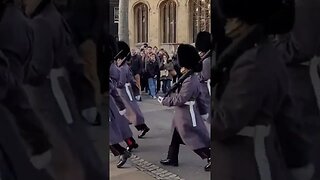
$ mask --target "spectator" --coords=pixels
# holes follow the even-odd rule
[[[136,49],[132,49],[131,52],[131,65],[130,67],[135,80],[135,85],[137,88],[137,92],[134,93],[135,97],[138,101],[141,101],[141,79],[140,75],[142,72],[143,65],[142,64],[142,57],[138,54]]]
[[[160,80],[163,82],[162,87],[162,92],[165,93],[170,89],[172,80],[175,73],[174,67],[173,63],[171,59],[169,59],[169,55],[168,54],[164,54],[163,57],[163,61],[160,67]]]
[[[151,58],[150,59],[147,63],[146,69],[146,73],[147,75],[149,88],[150,92],[149,92],[152,97],[152,98],[156,99],[156,83],[157,75],[159,71],[159,65],[157,61],[156,62],[156,58],[155,54],[151,54]]]
[[[157,55],[158,53],[158,47],[156,46],[154,46],[153,51],[153,53]]]

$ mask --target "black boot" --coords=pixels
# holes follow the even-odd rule
[[[134,149],[137,149],[139,147],[135,140],[131,137],[131,138],[126,139],[125,141],[127,145],[128,145],[126,149],[127,149],[127,151],[131,152],[133,148]]]
[[[211,171],[211,158],[208,158],[208,163],[205,167],[205,169],[204,167],[205,171]]]
[[[127,159],[131,157],[131,153],[127,151],[125,151],[124,154],[120,155],[120,159],[118,163],[117,162],[117,167],[120,168],[126,163]]]
[[[150,127],[149,129],[145,124],[145,127],[138,136],[138,138],[143,138],[146,134],[146,133],[150,131]]]
[[[171,146],[170,144],[169,149],[167,159],[161,160],[160,163],[167,166],[178,166],[178,157],[179,149],[179,145],[177,146]]]

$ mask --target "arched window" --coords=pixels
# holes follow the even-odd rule
[[[211,30],[211,17],[210,12],[211,14],[210,0],[190,0],[190,10],[192,30],[193,42],[195,42],[197,34],[202,31],[206,31],[210,32]]]
[[[176,43],[176,3],[172,0],[167,0],[163,2],[162,2],[160,6],[161,26],[161,35],[162,43]]]
[[[134,7],[135,25],[135,35],[136,39],[135,39],[137,43],[147,43],[148,41],[148,7],[147,5],[143,3],[139,3]]]

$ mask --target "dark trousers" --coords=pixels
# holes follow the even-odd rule
[[[11,113],[15,115],[15,122],[19,130],[20,135],[27,144],[31,150],[32,155],[35,155],[43,153],[48,150],[52,147],[51,143],[49,141],[47,133],[46,133],[40,120],[33,109],[22,86],[21,85],[16,88],[9,91],[6,98],[4,102]]]
[[[162,92],[165,93],[169,92],[168,91],[171,87],[171,79],[166,79],[164,80],[163,81],[162,88]]]
[[[156,92],[158,93],[160,90],[161,86],[160,75],[160,70],[157,75],[157,85]]]
[[[125,139],[125,141],[128,146],[132,146],[132,145],[136,144],[136,142],[134,138],[132,137]]]
[[[119,144],[114,144],[109,146],[111,151],[115,157],[116,156],[123,155],[125,153],[126,149]]]
[[[167,158],[172,160],[174,161],[178,161],[178,157],[179,153],[180,144],[185,144],[182,139],[179,133],[175,128],[173,134],[171,144],[170,144]],[[198,155],[203,159],[206,159],[210,158],[210,148],[208,147],[204,148],[194,150],[194,152]]]
[[[148,91],[148,79],[146,75],[143,75],[141,79],[141,91],[145,90],[146,94]]]
[[[138,131],[142,131],[143,130],[148,129],[148,126],[145,124],[142,124],[135,126]]]

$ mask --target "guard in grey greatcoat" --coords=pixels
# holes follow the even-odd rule
[[[35,114],[29,102],[22,86],[24,75],[24,66],[29,60],[31,56],[32,31],[25,17],[18,7],[15,6],[13,1],[0,1],[0,42],[1,58],[5,59],[6,63],[0,63],[5,66],[5,76],[1,67],[1,75],[6,81],[1,88],[0,103],[3,107],[0,113],[2,122],[0,126],[5,129],[0,130],[4,139],[1,140],[2,152],[10,162],[11,168],[15,176],[19,179],[31,178],[32,179],[52,179],[44,171],[40,172],[34,168],[41,169],[45,168],[50,160],[50,150],[51,146],[46,133],[44,131],[39,119]],[[7,140],[10,136],[10,141]]]
[[[317,103],[317,94],[319,95],[320,91],[314,86],[320,83],[319,76],[316,65],[320,63],[315,56],[320,54],[320,23],[315,23],[320,16],[320,2],[316,0],[302,1],[304,0],[295,0],[295,23],[291,32],[283,36],[279,36],[275,46],[282,52],[286,62],[289,75],[290,89],[290,96],[291,102],[288,113],[295,113],[295,116],[285,121],[282,128],[279,133],[282,138],[282,144],[285,154],[287,165],[291,170],[296,179],[307,180],[311,179],[313,172],[316,172],[315,176],[316,180],[320,178],[319,172],[320,168],[320,157],[318,152],[320,147],[319,138],[320,119],[319,106]],[[316,163],[316,170],[314,171],[312,163]]]
[[[129,147],[130,147],[128,142],[129,140],[133,145],[133,142],[136,146],[138,146],[132,137],[132,133],[127,119],[124,117],[125,111],[126,111],[125,106],[120,97],[115,86],[111,79],[110,78],[109,87],[110,94],[109,99],[109,140],[110,148],[114,155],[116,156],[120,155],[120,158],[118,163],[117,166],[119,168],[123,166],[131,155],[126,149],[119,144],[121,142],[125,140],[127,142],[128,146]],[[133,141],[131,142],[131,138]]]
[[[130,49],[128,45],[124,42],[120,41],[121,42],[118,42],[119,53],[115,59],[117,60],[117,65],[119,69],[119,79],[117,82],[117,86],[119,94],[121,97],[126,107],[126,116],[129,121],[134,124],[137,130],[141,132],[138,137],[140,138],[144,137],[146,133],[150,130],[146,124],[145,125],[145,120],[137,102],[133,94],[131,84],[135,83],[134,82],[134,79],[129,67],[126,62],[130,59]]]
[[[226,35],[233,39],[232,44],[221,54],[217,63],[217,68],[213,72],[217,73],[212,76],[218,78],[217,85],[214,94],[214,100],[212,129],[214,165],[212,168],[212,179],[227,180],[291,180],[288,174],[284,161],[278,139],[275,125],[276,121],[282,121],[276,118],[283,108],[288,92],[288,79],[285,65],[280,52],[279,53],[268,38],[268,31],[265,27],[270,17],[279,7],[279,1],[275,0],[263,0],[259,1],[251,0],[218,0],[220,10],[227,19],[226,30]],[[274,32],[269,33],[278,33],[275,27]]]
[[[56,179],[95,179],[100,180],[108,178],[107,173],[86,131],[88,124],[84,119],[90,122],[95,120],[97,113],[94,101],[94,91],[89,81],[84,77],[83,64],[78,57],[73,44],[68,26],[64,20],[50,0],[33,1],[38,4],[29,4],[29,1],[25,1],[26,13],[30,16],[35,39],[34,44],[33,58],[26,68],[27,82],[31,84],[28,88],[28,92],[32,104],[39,114],[54,146],[53,157],[53,169]]]
[[[196,72],[200,72],[202,68],[197,50],[193,46],[181,44],[178,48],[178,59],[182,74],[186,75],[190,71],[192,72],[183,82],[177,94],[168,96],[163,98],[159,97],[159,102],[166,106],[175,106],[175,111],[173,121],[174,130],[171,143],[169,149],[167,159],[159,161],[164,165],[169,165],[178,166],[178,157],[180,144],[184,144],[186,145],[203,159],[208,159],[208,163],[205,167],[205,171],[209,171],[211,166],[210,157],[210,137],[202,116],[199,110],[204,108],[205,104],[198,100],[201,96],[201,91],[200,82],[198,76],[193,73]]]
[[[201,90],[206,106],[207,106],[208,118],[204,119],[207,120],[207,122],[211,123],[211,89],[210,80],[211,76],[212,58],[211,59],[212,53],[211,52],[212,47],[211,34],[208,32],[199,32],[197,36],[196,42],[195,45],[196,49],[199,51],[202,61],[202,70],[199,74],[199,79],[201,83]]]

